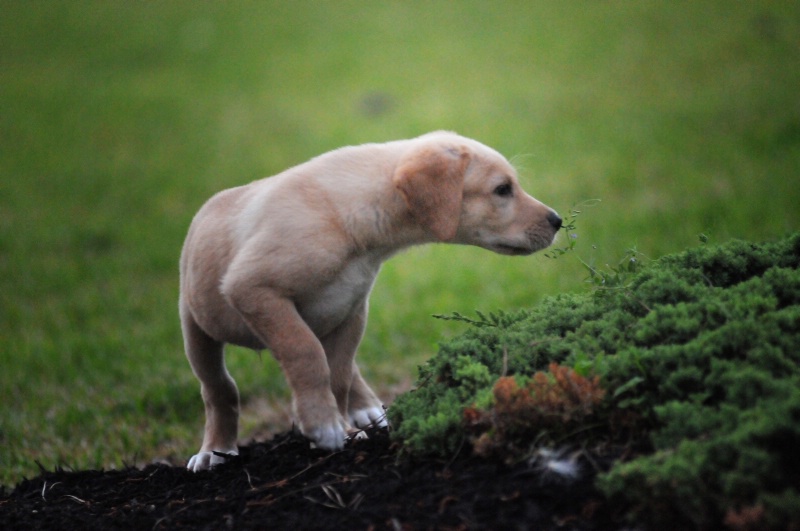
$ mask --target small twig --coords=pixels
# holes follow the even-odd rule
[[[47,488],[47,482],[45,481],[42,488],[41,495],[42,499],[46,501],[47,501],[45,495]],[[60,484],[62,482],[56,482],[51,485],[49,490],[52,490],[55,486]]]
[[[339,508],[346,508],[347,505],[338,491],[332,486],[323,484],[321,487],[326,496]]]
[[[173,513],[169,515],[159,518],[154,524],[152,529],[154,530],[158,528],[164,523],[172,519],[177,515],[186,511],[196,508],[197,506],[205,503],[214,502],[215,500],[211,498],[207,499],[201,499],[187,505],[179,509]]]
[[[416,389],[413,389],[409,392],[414,392],[415,390],[423,387],[427,385],[431,380],[434,374],[430,374],[426,376],[424,380],[419,383],[416,387]]]
[[[632,299],[642,307],[643,307],[648,314],[652,311],[646,304],[637,297],[633,296],[630,292],[626,290],[624,293],[625,297],[629,299]]]
[[[146,477],[140,477],[127,478],[123,481],[127,483],[132,483],[151,480],[150,479],[161,470],[158,468],[155,470]]]
[[[350,500],[352,501],[346,503],[340,493],[330,484],[322,484],[321,487],[329,502],[324,501],[320,501],[310,496],[304,496],[304,498],[310,501],[332,509],[351,509],[356,510],[364,500],[364,494],[358,493]]]
[[[555,336],[551,336],[553,337],[547,337],[537,341],[533,341],[529,343],[529,346],[534,347],[538,346],[545,343],[557,340],[562,338]]]
[[[365,498],[364,494],[358,493],[351,501],[349,506],[353,510],[357,510]]]
[[[446,465],[444,469],[449,469],[453,464],[461,452],[464,447],[464,446],[467,441],[466,437],[462,437],[458,447],[453,456]]]
[[[272,498],[265,502],[260,500],[256,501],[248,501],[245,505],[249,507],[254,506],[271,505],[285,498],[312,490],[321,485],[308,485],[286,492],[279,496]],[[337,482],[332,482],[328,484],[339,483]]]
[[[311,464],[302,470],[290,477],[271,482],[251,489],[248,494],[256,494],[265,490],[276,487],[282,487],[284,486],[301,475],[324,462],[334,455],[336,453],[332,453]]]
[[[346,483],[354,480],[358,480],[368,478],[369,476],[365,474],[357,474],[357,473],[346,475],[337,474],[332,472],[325,472],[325,475],[333,477],[339,479],[342,483]]]
[[[77,497],[72,495],[68,495],[67,493],[67,495],[63,495],[63,497],[66,497],[71,499],[75,501],[80,504],[84,505],[88,505],[89,502],[88,502]]]

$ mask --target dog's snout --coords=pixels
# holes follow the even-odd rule
[[[556,232],[561,228],[562,224],[562,219],[556,212],[552,211],[547,215],[547,220]]]

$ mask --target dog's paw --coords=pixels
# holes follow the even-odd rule
[[[207,451],[202,451],[192,457],[187,464],[187,469],[193,472],[197,472],[211,469],[215,466],[224,463],[226,460],[226,456],[234,456],[239,454],[234,450],[232,451],[223,452]]]
[[[365,428],[373,426],[381,428],[388,427],[388,423],[385,411],[380,407],[369,407],[349,412],[349,415],[351,424],[359,428]]]
[[[301,430],[305,436],[311,440],[317,448],[330,451],[334,451],[343,449],[347,434],[344,426],[342,422],[334,422],[305,430]]]

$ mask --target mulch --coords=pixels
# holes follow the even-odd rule
[[[269,441],[240,448],[240,455],[209,472],[192,473],[180,467],[155,464],[140,468],[105,471],[43,471],[37,478],[23,480],[10,492],[0,490],[0,528],[11,529],[346,529],[607,529],[623,527],[613,508],[592,485],[599,461],[580,457],[580,478],[570,481],[528,463],[511,465],[463,454],[451,460],[410,458],[392,444],[386,430],[376,430],[366,439],[351,441],[343,451],[331,453],[311,448],[307,440],[296,433],[285,433]]]

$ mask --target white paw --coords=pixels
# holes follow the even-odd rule
[[[223,456],[217,455],[212,451],[201,451],[190,459],[187,465],[187,469],[194,472],[208,470],[217,465],[224,463],[227,459]],[[238,455],[237,450],[230,450],[226,451],[222,451],[216,452],[230,455]]]
[[[341,423],[326,424],[309,430],[302,430],[304,435],[310,439],[318,448],[331,451],[343,449],[347,435]]]
[[[352,441],[355,440],[365,440],[369,438],[365,431],[361,430],[352,430],[348,432],[348,440]]]
[[[371,426],[380,427],[388,427],[385,411],[380,407],[371,407],[350,412],[349,416],[351,424],[359,428],[366,428]]]

